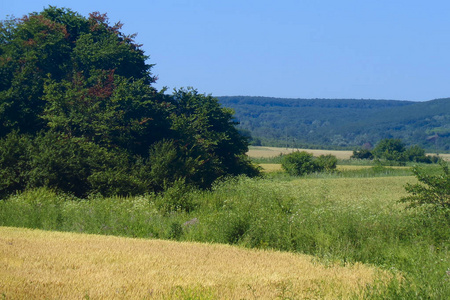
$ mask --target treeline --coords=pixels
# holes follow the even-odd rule
[[[156,79],[151,73],[152,65],[133,37],[121,32],[122,23],[111,24],[105,14],[93,13],[86,18],[70,10],[50,7],[39,13],[32,13],[20,19],[8,19],[0,23],[0,197],[33,187],[49,187],[83,197],[96,193],[104,195],[131,195],[161,191],[179,181],[199,187],[208,187],[216,179],[223,176],[242,174],[255,175],[259,171],[246,159],[247,141],[236,129],[232,110],[222,107],[216,98],[201,94],[193,89],[181,89],[168,96],[164,90],[158,92],[152,85]]]
[[[374,145],[383,139],[400,139],[407,145],[418,145],[428,151],[450,151],[450,99],[440,99],[422,102],[383,100],[341,99],[290,99],[259,97],[237,96],[233,97],[217,97],[223,105],[234,109],[236,118],[240,123],[239,129],[251,136],[253,145],[278,146],[297,148],[348,149],[353,149],[368,143]]]
[[[425,163],[439,163],[439,156],[426,155],[424,149],[417,145],[406,147],[404,143],[399,139],[382,139],[373,150],[364,147],[354,150],[351,158],[356,159],[373,159],[382,160],[390,164],[405,164],[406,162]]]

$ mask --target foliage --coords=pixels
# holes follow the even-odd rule
[[[18,190],[43,186],[59,189],[83,198],[94,192],[104,195],[131,195],[162,190],[179,180],[201,187],[207,187],[220,176],[241,174],[256,175],[259,171],[244,157],[248,143],[237,131],[232,110],[221,107],[216,98],[199,94],[195,89],[180,89],[167,96],[150,85],[157,79],[151,75],[152,65],[146,62],[148,58],[135,42],[133,36],[122,34],[120,22],[112,25],[106,15],[93,13],[86,18],[70,10],[50,6],[39,13],[32,13],[21,19],[6,20],[0,23],[0,136],[2,148],[0,152],[0,197]]]
[[[351,157],[353,159],[373,159],[373,155],[371,151],[367,149],[361,149],[359,150],[353,150],[353,153]]]
[[[0,140],[0,197],[3,197],[17,190],[22,190],[27,186],[28,180],[28,173],[30,169],[30,162],[29,162],[31,142],[29,137],[25,135],[19,135],[17,132],[13,132],[6,137]]]
[[[373,157],[380,159],[384,159],[388,161],[405,161],[406,157],[404,156],[405,148],[403,142],[399,139],[382,139],[376,146],[371,153],[375,156]]]
[[[300,152],[301,151],[297,151],[292,153],[285,155],[282,161],[282,168],[289,174],[295,176],[300,176],[305,174],[312,173],[318,171],[318,166],[313,161],[313,155],[310,153],[304,151]]]
[[[410,195],[401,199],[402,202],[408,203],[410,207],[424,206],[430,206],[434,209],[445,209],[450,218],[450,175],[448,163],[441,161],[442,174],[436,175],[432,175],[428,174],[422,169],[417,166],[413,167],[413,172],[420,183],[406,185],[406,190]]]
[[[318,158],[314,158],[312,154],[305,151],[296,151],[283,156],[281,164],[283,169],[289,174],[295,176],[300,176],[311,173],[325,171],[329,172],[336,169],[337,159],[336,157],[330,154],[328,155],[322,155]]]
[[[405,162],[430,163],[435,163],[439,161],[439,156],[429,156],[425,155],[425,150],[418,145],[414,145],[407,148],[400,139],[383,139],[376,145],[375,149],[371,151],[367,149],[361,149],[353,151],[352,159],[375,159],[377,161],[383,160],[389,164],[405,164]]]
[[[238,124],[233,120],[233,110],[226,108],[222,108],[217,99],[209,95],[202,95],[192,88],[175,90],[174,92],[172,105],[170,109],[172,121],[172,129],[177,132],[176,140],[184,152],[189,152],[191,157],[195,157],[198,161],[196,166],[197,174],[201,174],[202,179],[197,180],[201,186],[210,186],[215,179],[229,174],[236,175],[243,173],[254,176],[259,173],[245,156],[248,149],[248,143],[246,138],[238,133],[240,132],[234,126]]]
[[[236,117],[240,124],[239,128],[249,131],[258,145],[296,148],[325,149],[352,149],[368,144],[375,145],[378,141],[388,138],[401,139],[407,146],[416,144],[429,151],[450,151],[450,133],[448,124],[450,123],[450,99],[439,99],[423,102],[380,100],[348,99],[293,99],[241,96],[218,97],[223,105],[233,108],[236,112]]]
[[[315,162],[319,167],[319,169],[327,172],[331,172],[335,170],[337,165],[338,160],[337,159],[334,155],[330,154],[326,155],[320,155],[320,156],[316,158]]]

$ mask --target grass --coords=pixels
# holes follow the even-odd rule
[[[391,167],[361,165],[338,165],[335,171],[330,173],[315,173],[303,176],[307,178],[360,178],[364,177],[369,178],[375,177],[398,176],[411,176],[412,174],[410,167],[401,167],[397,166]],[[280,164],[270,163],[260,163],[259,165],[266,177],[273,178],[291,180],[291,177],[285,173]],[[438,170],[438,166],[426,166],[431,171]]]
[[[415,182],[415,177],[391,173],[410,171],[400,168],[380,171],[376,176],[372,176],[366,171],[371,169],[358,168],[344,172],[367,172],[362,174],[344,175],[333,174],[294,178],[274,173],[261,179],[236,178],[219,182],[209,191],[190,190],[175,188],[160,196],[151,195],[125,198],[115,197],[108,198],[94,197],[88,200],[82,200],[43,189],[31,190],[0,201],[0,225],[97,234],[196,242],[230,244],[248,248],[268,249],[313,255],[319,264],[347,266],[358,263],[373,265],[391,272],[395,278],[404,278],[397,282],[393,281],[387,286],[374,284],[366,286],[364,298],[435,299],[450,299],[450,225],[444,214],[439,211],[431,212],[419,209],[407,210],[397,201],[406,194],[404,187],[407,182]],[[175,205],[179,199],[188,204],[189,210],[169,210],[180,206]],[[288,290],[297,283],[293,280],[281,283],[281,289]],[[196,286],[189,285],[185,293],[196,292]],[[214,293],[215,287],[205,293]],[[260,288],[252,288],[256,294]]]
[[[251,250],[223,245],[212,245],[196,243],[178,243],[169,241],[136,239],[34,230],[0,227],[0,250],[2,254],[0,273],[0,293],[7,299],[25,299],[30,298],[57,299],[107,298],[138,299],[273,299],[290,297],[298,299],[315,298],[330,299],[363,298],[366,285],[374,285],[376,281],[388,281],[388,273],[360,264],[344,266],[318,264],[311,256],[273,251]]]

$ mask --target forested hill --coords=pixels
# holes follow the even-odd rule
[[[292,99],[240,96],[217,97],[222,105],[234,109],[236,120],[240,122],[241,131],[248,131],[253,138],[253,145],[265,145],[299,147],[346,148],[354,148],[369,143],[374,145],[383,138],[400,138],[407,145],[417,144],[430,151],[450,151],[450,98],[422,102],[387,100],[329,99]]]

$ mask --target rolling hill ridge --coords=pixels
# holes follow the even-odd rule
[[[318,147],[330,149],[351,149],[359,147],[365,144],[375,145],[379,140],[386,138],[400,138],[407,146],[416,144],[430,151],[450,151],[450,98],[438,99],[422,102],[390,100],[340,99],[294,99],[242,96],[223,96],[217,97],[222,105],[234,109],[236,120],[240,123],[239,127],[244,133],[252,136],[252,144],[257,145],[299,147]]]

